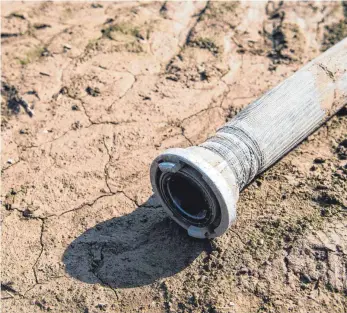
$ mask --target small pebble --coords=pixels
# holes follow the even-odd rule
[[[32,215],[32,211],[30,209],[26,208],[22,213],[23,216],[26,217],[30,217]]]
[[[100,89],[97,87],[93,88],[91,87],[87,87],[86,90],[86,92],[90,95],[94,97],[96,97],[100,95]]]
[[[243,267],[235,274],[240,275],[248,273],[249,269],[245,267]]]
[[[308,275],[304,273],[303,273],[301,277],[301,281],[304,283],[311,283],[312,281],[311,277]]]
[[[40,75],[44,76],[48,76],[49,78],[50,74],[43,72],[39,72]]]
[[[14,160],[12,159],[8,159],[7,162],[9,164],[13,164],[14,162]]]
[[[90,6],[93,8],[103,8],[103,6],[102,5],[97,3],[94,3]]]
[[[325,159],[324,159],[320,157],[316,158],[314,160],[315,165],[316,164],[321,164],[325,163]]]

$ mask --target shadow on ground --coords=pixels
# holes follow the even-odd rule
[[[189,266],[203,250],[209,250],[211,244],[206,240],[198,240],[188,237],[187,233],[171,220],[160,206],[152,206],[153,198],[150,198],[146,203],[139,207],[130,214],[112,219],[101,223],[88,230],[72,242],[64,253],[63,258],[67,273],[73,277],[87,283],[101,283],[116,288],[127,288],[147,285],[161,278],[171,276]]]

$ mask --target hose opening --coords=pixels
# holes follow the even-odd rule
[[[208,226],[215,222],[218,215],[219,209],[218,203],[216,198],[209,186],[204,182],[200,174],[195,170],[189,167],[184,167],[175,173],[169,172],[163,172],[159,171],[158,175],[157,184],[159,188],[160,194],[163,200],[172,213],[178,218],[184,222],[194,226],[203,227]]]
[[[194,181],[190,180],[185,177],[178,174],[169,176],[167,183],[167,190],[169,195],[172,202],[181,213],[193,219],[199,220],[203,220],[207,216],[209,208],[208,203],[204,195]]]

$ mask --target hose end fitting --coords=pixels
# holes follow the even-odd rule
[[[178,148],[170,149],[161,154],[153,161],[150,172],[152,186],[155,194],[159,199],[160,203],[170,216],[173,219],[180,225],[187,230],[189,235],[196,238],[213,238],[222,235],[236,219],[236,204],[239,194],[239,189],[234,175],[227,164],[225,160],[218,155],[202,147],[193,146],[185,149]]]

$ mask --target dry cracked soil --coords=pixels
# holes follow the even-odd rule
[[[110,312],[201,312],[205,313],[296,312],[347,312],[347,112],[345,108],[280,161],[245,188],[238,203],[238,220],[224,236],[211,241],[194,240],[168,218],[152,194],[149,179],[149,165],[154,157],[168,147],[183,147],[200,143],[245,106],[347,35],[347,4],[343,2],[195,2],[1,2],[2,82],[1,118],[2,140],[2,188],[1,192],[2,254],[1,300],[3,312],[73,312],[87,313]]]

